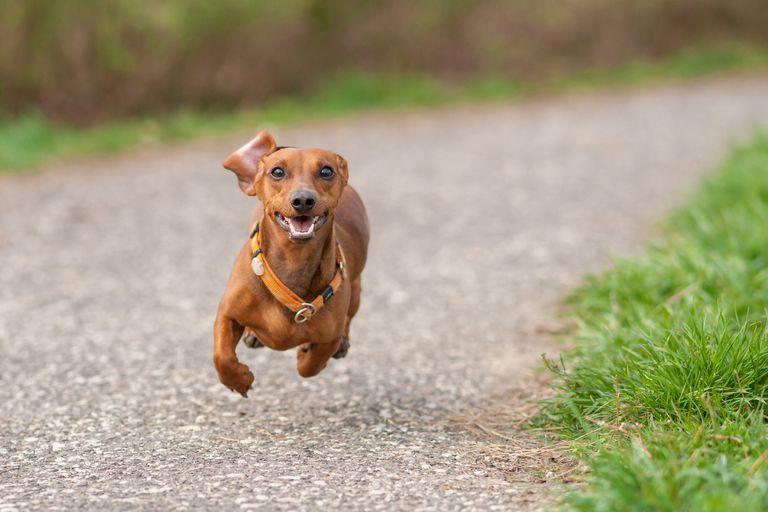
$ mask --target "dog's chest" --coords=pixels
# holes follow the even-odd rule
[[[286,350],[307,343],[328,343],[336,340],[342,335],[346,317],[346,310],[343,303],[348,303],[348,297],[342,296],[334,296],[327,306],[319,310],[317,314],[304,323],[297,323],[294,318],[294,314],[282,305],[278,304],[265,304],[252,314],[245,325],[250,328],[265,345],[276,350]]]

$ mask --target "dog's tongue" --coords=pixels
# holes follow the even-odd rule
[[[292,232],[299,234],[303,234],[310,233],[313,227],[314,222],[312,216],[301,216],[288,219]]]

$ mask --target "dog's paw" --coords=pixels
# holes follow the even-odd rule
[[[350,347],[349,339],[345,338],[342,338],[339,347],[332,357],[336,359],[344,358],[347,354]]]
[[[252,387],[255,377],[247,366],[238,362],[227,365],[221,368],[217,367],[217,371],[220,381],[233,392],[237,392],[242,396],[247,398],[247,393]]]
[[[245,336],[243,338],[243,343],[248,347],[254,349],[264,347],[263,343],[260,341],[256,335],[250,332],[246,332]]]

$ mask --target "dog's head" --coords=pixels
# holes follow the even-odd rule
[[[291,241],[300,242],[312,239],[333,215],[348,178],[347,162],[340,156],[330,151],[318,149],[278,148],[273,137],[267,131],[262,131],[255,138],[233,153],[224,161],[223,166],[236,174],[240,188],[245,194],[258,196],[264,206],[266,218],[284,230]]]

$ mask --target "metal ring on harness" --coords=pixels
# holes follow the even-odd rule
[[[305,322],[311,318],[316,312],[316,308],[313,304],[304,302],[300,305],[304,306],[296,312],[294,319],[295,322],[300,324]]]

